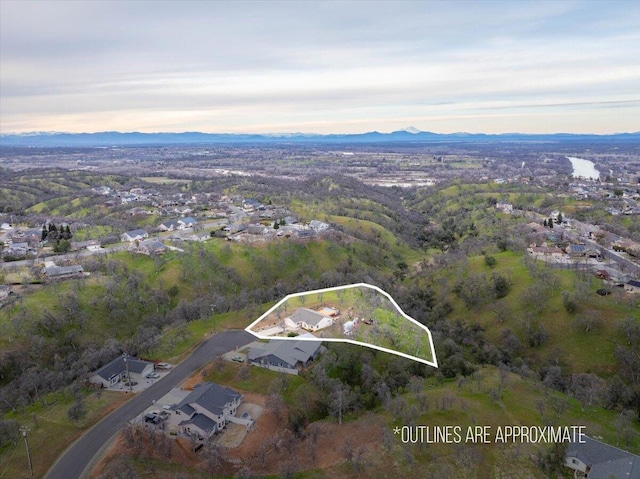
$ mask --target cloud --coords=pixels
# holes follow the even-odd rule
[[[556,110],[577,102],[589,117],[591,131],[608,131],[601,112],[603,104],[637,100],[640,82],[639,25],[640,7],[632,2],[367,2],[310,2],[60,2],[3,0],[0,4],[0,128],[5,131],[42,129],[59,121],[72,130],[136,129],[134,118],[153,131],[153,115],[159,128],[167,124],[184,131],[209,126],[222,129],[296,125],[335,125],[336,130],[372,123],[371,111],[388,113],[374,117],[382,122],[373,129],[392,129],[391,116],[407,126],[409,117],[442,118],[443,107],[457,113],[460,123],[455,131],[469,129],[469,117],[480,109],[507,108],[525,110],[531,105],[531,122],[541,121],[537,105],[549,104]],[[616,120],[630,130],[639,130],[637,106]],[[507,120],[503,131],[513,131]]]

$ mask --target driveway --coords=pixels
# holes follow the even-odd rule
[[[171,370],[165,377],[161,379],[104,418],[97,424],[90,429],[66,450],[58,459],[45,476],[48,479],[62,479],[87,478],[96,462],[118,432],[132,419],[140,414],[157,400],[166,394],[173,388],[190,376],[203,365],[214,358],[238,347],[243,346],[255,340],[254,336],[244,331],[228,331],[213,336],[201,343],[188,358]]]

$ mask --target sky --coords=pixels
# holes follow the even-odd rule
[[[389,132],[412,126],[422,131],[489,133],[587,133],[604,134],[640,131],[640,1],[414,1],[408,2],[256,1],[47,1],[0,0],[0,134],[40,131],[92,132],[105,131],[248,133],[334,133]]]

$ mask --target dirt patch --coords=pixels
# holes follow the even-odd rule
[[[339,425],[332,422],[317,422],[310,425],[298,437],[286,428],[286,422],[281,420],[271,411],[265,410],[253,429],[238,448],[227,451],[228,457],[243,461],[256,474],[276,474],[314,469],[325,469],[340,463],[357,460],[363,463],[371,462],[378,456],[382,437],[381,431],[383,426],[375,416],[365,416],[355,421]]]
[[[265,405],[266,397],[255,394],[245,394],[245,406],[264,408],[260,416],[256,414],[254,426],[238,447],[222,447],[223,441],[216,440],[215,444],[220,446],[221,458],[215,474],[233,475],[244,467],[259,475],[275,474],[316,469],[326,469],[340,464],[375,463],[379,460],[383,425],[376,416],[367,414],[356,420],[340,425],[331,421],[322,421],[311,424],[297,436],[289,430],[287,421],[279,417]],[[139,434],[136,440],[142,442],[131,449],[132,439],[125,440],[126,433],[122,433],[90,477],[96,477],[123,455],[134,455],[167,462],[166,441],[174,441],[170,462],[203,471],[207,468],[206,451],[193,452],[193,443],[186,439],[166,436],[151,439],[146,432]],[[244,426],[230,423],[220,437],[233,438],[236,428],[243,433],[247,430]],[[350,476],[350,467],[332,470],[332,477]]]

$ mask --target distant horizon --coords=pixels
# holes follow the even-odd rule
[[[219,134],[358,134],[375,131],[396,132],[410,125],[439,133],[502,134],[512,132],[539,135],[562,133],[604,135],[640,130],[640,70],[638,66],[640,2],[625,0],[596,1],[488,0],[342,2],[310,1],[182,1],[96,0],[89,2],[66,1],[0,0],[0,132],[24,133],[43,132],[96,133],[106,131],[153,133],[164,132],[225,132]]]
[[[425,133],[437,135],[486,135],[490,136],[511,135],[536,136],[567,135],[583,136],[608,136],[640,134],[640,130],[634,131],[617,131],[609,133],[558,131],[543,132],[511,131],[496,132],[478,131],[462,131],[444,132],[429,130],[416,129],[416,131],[410,131],[410,127],[400,129],[385,131],[381,129],[365,130],[354,132],[332,132],[326,133],[295,131],[272,131],[268,132],[246,131],[213,131],[191,130],[158,130],[154,131],[130,130],[107,130],[85,131],[31,130],[7,132],[0,132],[0,136],[76,135],[113,134],[145,134],[149,135],[160,134],[174,135],[187,134],[248,136],[332,136],[363,135],[375,133],[386,135],[402,132],[413,134]]]

